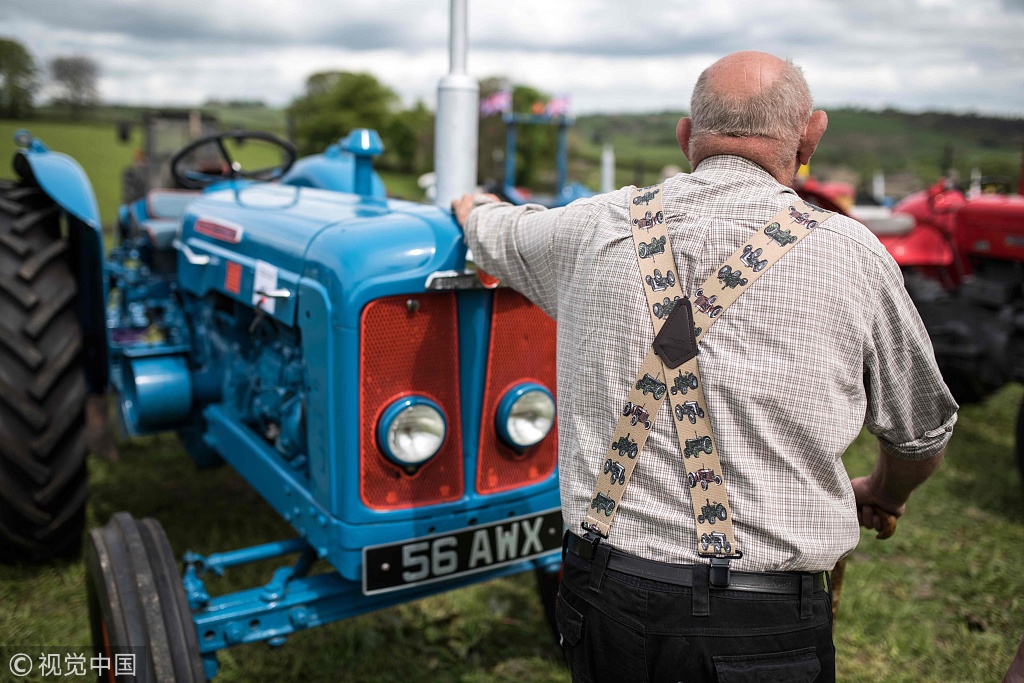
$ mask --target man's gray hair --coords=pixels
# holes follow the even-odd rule
[[[780,76],[754,97],[738,98],[716,92],[708,86],[708,68],[701,74],[693,90],[691,102],[692,136],[717,135],[732,137],[761,137],[784,141],[798,140],[812,112],[812,102],[808,86],[800,68],[788,60]]]

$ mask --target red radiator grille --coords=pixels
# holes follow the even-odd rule
[[[498,405],[505,392],[518,383],[532,381],[541,384],[554,393],[556,385],[556,365],[555,361],[556,329],[554,321],[524,297],[510,289],[495,289],[486,384],[483,409],[476,488],[478,493],[489,494],[533,484],[548,478],[554,470],[557,462],[557,424],[541,443],[521,454],[501,442],[497,434],[494,421]]]
[[[456,298],[454,294],[441,292],[383,298],[367,304],[362,315],[360,361],[360,493],[364,504],[375,509],[394,509],[415,507],[458,500],[464,493],[464,473],[461,446]],[[408,394],[422,395],[436,402],[444,411],[448,432],[440,451],[411,476],[387,459],[377,445],[376,432],[379,416],[394,401]]]

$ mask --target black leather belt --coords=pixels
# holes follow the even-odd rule
[[[802,590],[803,577],[807,576],[811,577],[813,591],[825,590],[824,571],[813,574],[797,572],[778,572],[752,573],[731,571],[727,590],[732,590],[765,593],[800,595]],[[693,586],[693,566],[668,563],[640,558],[609,547],[609,555],[606,569],[665,583],[689,587]],[[591,544],[570,531],[568,535],[567,551],[584,562],[590,563],[588,557],[592,551]],[[711,589],[720,589],[712,584]]]

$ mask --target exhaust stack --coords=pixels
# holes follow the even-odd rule
[[[479,84],[466,71],[466,59],[468,43],[468,23],[467,0],[450,0],[450,72],[439,82],[435,134],[435,157],[436,189],[435,204],[445,210],[449,209],[452,201],[465,193],[473,191],[476,187],[478,136]]]

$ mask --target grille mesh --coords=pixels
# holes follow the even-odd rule
[[[556,327],[554,321],[524,297],[508,288],[495,290],[487,374],[481,431],[476,489],[480,494],[491,494],[539,482],[550,476],[557,463],[557,423],[550,434],[539,444],[521,455],[500,441],[494,423],[496,411],[501,398],[513,385],[528,381],[537,382],[555,393],[556,381],[555,344]]]
[[[396,509],[422,506],[457,500],[463,495],[464,483],[459,406],[459,388],[457,320],[455,295],[449,292],[384,297],[367,305],[362,315],[360,361],[360,493],[364,504],[373,509]],[[381,413],[394,401],[408,394],[422,395],[436,402],[443,410],[447,424],[447,435],[440,451],[411,476],[387,459],[377,446],[376,429]],[[416,301],[419,307],[413,312],[408,304],[410,300]]]

